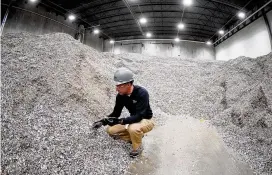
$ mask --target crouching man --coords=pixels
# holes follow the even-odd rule
[[[93,126],[94,128],[98,128],[104,125],[110,125],[107,129],[108,134],[113,137],[121,139],[132,143],[132,150],[130,153],[130,157],[136,157],[141,153],[142,149],[142,139],[144,134],[152,130],[154,126],[154,123],[152,119],[153,114],[149,102],[149,95],[146,89],[137,85],[133,85],[133,73],[129,69],[125,68],[119,68],[114,75],[114,80],[116,83],[116,89],[118,93],[116,97],[115,107],[112,113],[106,118],[94,123]],[[130,116],[125,118],[119,118],[124,107],[130,112]]]

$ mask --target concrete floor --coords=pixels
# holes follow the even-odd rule
[[[144,138],[144,151],[137,161],[130,165],[128,174],[139,175],[144,175],[148,174],[153,175],[163,175],[167,174],[174,175],[187,175],[191,174],[210,175],[248,175],[253,174],[252,170],[245,164],[234,158],[227,150],[222,140],[213,127],[209,126],[207,122],[203,120],[200,120],[188,117],[177,116],[173,116],[162,126],[158,126]]]

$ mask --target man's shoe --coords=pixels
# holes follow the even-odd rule
[[[143,149],[143,147],[141,146],[136,150],[132,150],[130,153],[130,157],[134,158],[138,156],[142,153]]]

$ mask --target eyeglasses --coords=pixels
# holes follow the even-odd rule
[[[121,85],[116,85],[116,88],[122,88],[126,87],[127,84],[119,84]]]

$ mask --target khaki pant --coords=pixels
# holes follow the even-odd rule
[[[111,136],[119,136],[120,138],[121,139],[127,141],[131,141],[132,143],[133,150],[135,150],[139,148],[139,147],[142,143],[142,138],[144,134],[152,130],[154,126],[154,123],[152,119],[142,119],[140,122],[136,123],[130,124],[126,130],[126,125],[117,124],[119,125],[117,125],[111,126],[107,128],[107,133]]]

